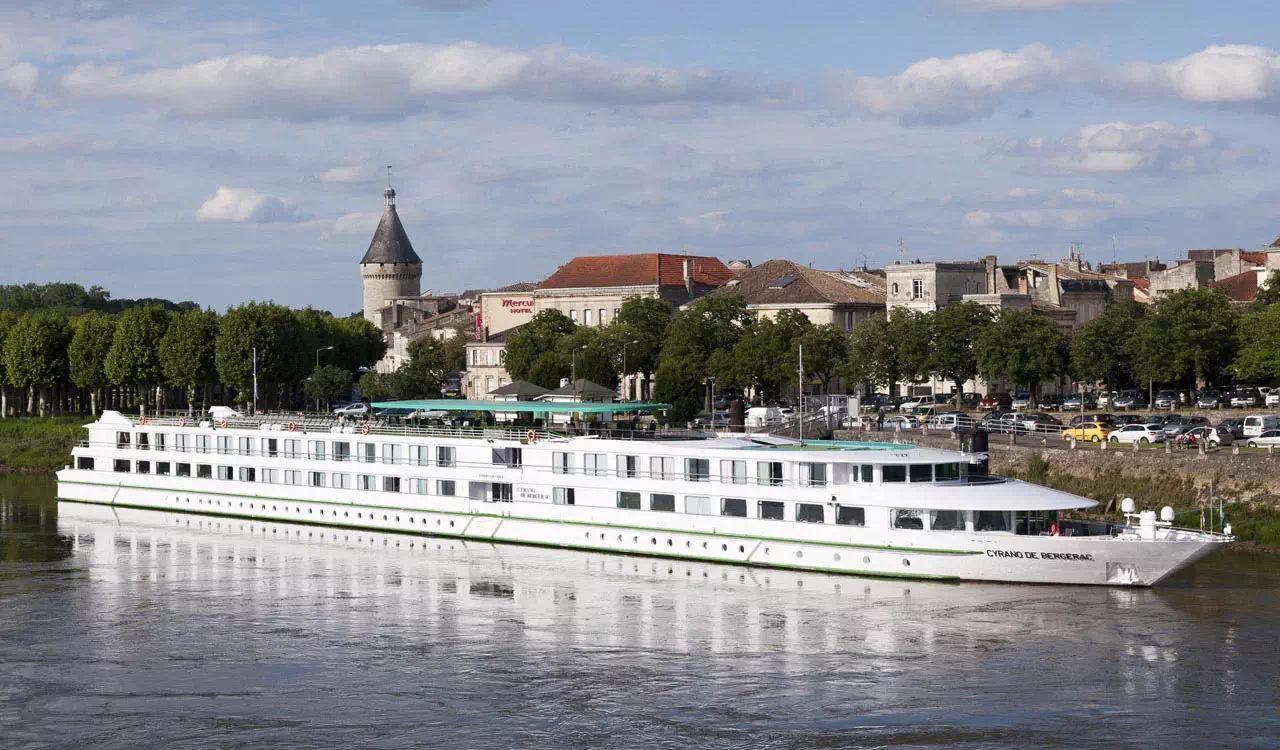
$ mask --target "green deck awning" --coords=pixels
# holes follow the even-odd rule
[[[396,409],[417,411],[535,413],[550,414],[583,414],[652,412],[671,408],[670,404],[625,402],[613,403],[595,403],[446,399],[384,401],[371,403],[373,409]]]

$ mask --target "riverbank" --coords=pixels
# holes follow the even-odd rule
[[[70,462],[71,450],[77,441],[87,439],[87,432],[82,425],[91,419],[84,416],[29,418],[11,418],[0,420],[0,473],[21,474],[52,473]]]

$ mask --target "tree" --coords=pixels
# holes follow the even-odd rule
[[[850,346],[850,336],[845,330],[832,324],[817,325],[804,333],[799,342],[803,345],[804,361],[807,376],[817,377],[822,383],[823,393],[829,393],[831,380],[837,375],[849,356]]]
[[[409,361],[396,372],[391,380],[392,395],[398,399],[431,398],[439,398],[446,372],[444,348],[441,342],[429,335],[410,343],[408,347]]]
[[[334,400],[349,396],[352,388],[352,377],[350,372],[332,365],[326,365],[316,369],[305,383],[304,388],[305,395],[310,399],[320,402],[325,402],[326,407],[331,407]]]
[[[35,414],[37,395],[39,400],[39,414],[43,417],[45,409],[45,389],[66,378],[68,369],[67,350],[72,334],[68,321],[59,313],[41,311],[23,314],[7,333],[4,354],[6,374],[11,385],[27,390],[27,414]]]
[[[5,344],[8,333],[16,324],[19,317],[16,313],[0,310],[0,419],[6,418],[8,414],[8,399],[9,381],[6,370],[5,359]]]
[[[587,380],[611,388],[616,388],[619,378],[620,366],[620,357],[614,346],[611,338],[599,328],[579,327],[572,334],[561,337],[557,345],[557,351],[560,362],[568,362],[570,366],[570,376]]]
[[[898,382],[915,382],[923,378],[928,371],[930,348],[930,327],[928,318],[923,313],[903,308],[894,308],[887,317],[872,317],[858,324],[852,332],[848,356],[841,371],[849,382],[866,383],[885,388],[891,396],[896,395]]]
[[[255,347],[260,392],[266,386],[300,382],[313,367],[315,350],[307,351],[302,327],[289,309],[270,303],[251,302],[230,309],[221,317],[215,347],[215,365],[222,383],[242,391],[241,402],[248,402],[252,396]]]
[[[212,309],[198,310],[173,315],[159,348],[160,360],[165,381],[170,385],[184,388],[189,409],[194,405],[196,388],[210,384],[217,379],[216,360],[216,344],[219,325],[218,315]]]
[[[123,386],[146,389],[159,386],[164,381],[159,352],[159,343],[167,332],[170,314],[157,304],[130,308],[121,314],[117,321],[110,350],[105,361],[105,372],[112,383]]]
[[[1254,308],[1268,307],[1280,301],[1280,270],[1271,271],[1263,285],[1260,285],[1257,291],[1254,304]]]
[[[766,401],[774,400],[778,397],[781,384],[787,380],[792,354],[786,347],[787,341],[772,318],[761,318],[748,327],[732,348],[717,350],[708,357],[706,371],[715,377],[720,388],[755,389],[758,397]]]
[[[672,305],[664,298],[635,296],[627,299],[623,302],[615,319],[605,331],[619,354],[619,360],[625,346],[625,363],[620,362],[619,371],[624,376],[640,372],[645,384],[651,380],[659,364],[659,357],[667,330],[674,312]],[[629,372],[622,372],[623,365]]]
[[[722,359],[754,323],[754,317],[740,296],[706,296],[697,300],[672,318],[661,349],[656,377],[655,397],[658,401],[673,404],[672,418],[677,421],[686,421],[695,417],[703,402],[704,382],[712,356],[719,352]]]
[[[84,315],[74,320],[74,333],[68,347],[69,376],[72,383],[88,392],[90,397],[90,411],[96,415],[99,406],[98,399],[100,391],[110,383],[105,366],[114,338],[115,320],[109,316],[97,312]]]
[[[558,387],[560,377],[567,377],[570,363],[567,357],[562,357],[558,351],[561,339],[573,333],[577,327],[568,317],[558,310],[543,310],[507,338],[505,364],[507,371],[513,379],[526,380],[548,388]]]
[[[1238,315],[1225,295],[1215,288],[1180,290],[1160,299],[1143,318],[1134,335],[1134,353],[1135,377],[1139,382],[1156,383],[1216,383],[1235,358]]]
[[[928,368],[942,378],[955,383],[955,402],[958,407],[964,391],[964,383],[974,378],[978,371],[977,353],[973,344],[982,331],[992,323],[993,316],[989,308],[970,302],[944,305],[931,315],[929,323],[932,341]]]
[[[1240,317],[1238,328],[1239,349],[1231,368],[1238,379],[1246,381],[1261,381],[1280,377],[1280,305],[1270,304]]]
[[[1125,301],[1107,306],[1100,316],[1084,324],[1072,337],[1070,344],[1071,369],[1081,384],[1103,382],[1112,390],[1131,380],[1134,360],[1134,336],[1146,311],[1146,306],[1132,301]]]
[[[364,373],[360,378],[357,384],[357,388],[361,399],[372,401],[388,400],[391,396],[391,378],[371,370]]]
[[[452,334],[443,341],[444,367],[446,373],[466,370],[466,345],[473,340],[470,326],[460,326],[454,328]]]
[[[1017,386],[1022,386],[1034,391],[1040,383],[1064,372],[1066,368],[1066,341],[1052,320],[1029,310],[1007,309],[999,311],[992,324],[983,329],[975,341],[979,373],[989,380],[1008,378]]]

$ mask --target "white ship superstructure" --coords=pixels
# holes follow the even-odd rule
[[[58,473],[60,500],[254,519],[849,574],[937,579],[1151,586],[1231,540],[1229,536],[1175,528],[1148,510],[1122,525],[1060,520],[1060,512],[1092,508],[1093,501],[1031,484],[969,471],[985,456],[898,444],[825,441],[803,443],[767,436],[664,437],[642,433],[563,434],[523,429],[394,426],[286,416],[234,417],[222,420],[132,419],[110,410],[88,427],[90,439],[73,450],[73,464]]]

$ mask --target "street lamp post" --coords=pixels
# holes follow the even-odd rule
[[[716,378],[712,376],[708,378],[710,384],[711,406],[710,415],[711,413],[711,428],[713,432],[716,431],[716,422],[715,418],[716,414],[715,399],[715,390]]]
[[[319,370],[320,362],[320,352],[332,350],[336,347],[331,345],[329,346],[322,347],[316,350],[315,361],[315,369]]]

